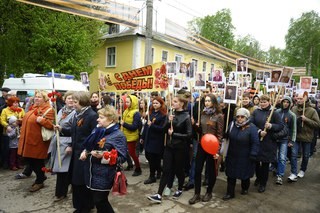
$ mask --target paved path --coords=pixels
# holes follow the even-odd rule
[[[214,189],[214,197],[209,203],[198,203],[192,206],[188,205],[188,201],[193,195],[193,190],[185,192],[179,200],[174,200],[170,198],[164,198],[162,204],[153,204],[148,201],[146,195],[156,193],[159,182],[149,185],[144,185],[143,182],[147,178],[148,174],[147,165],[143,156],[139,156],[142,162],[143,175],[138,177],[132,177],[130,172],[126,172],[129,184],[127,196],[109,196],[112,205],[117,213],[155,213],[166,212],[170,213],[189,212],[195,213],[200,212],[260,212],[320,212],[320,167],[319,162],[320,156],[320,152],[310,159],[308,169],[304,178],[295,183],[287,183],[285,180],[283,185],[279,186],[275,184],[275,177],[270,173],[269,180],[266,192],[261,194],[257,192],[257,188],[251,185],[248,195],[240,195],[240,185],[237,181],[236,192],[236,198],[229,201],[224,201],[221,199],[224,195],[226,190],[226,177],[224,173],[220,173]],[[22,180],[16,180],[13,178],[16,172],[5,170],[0,170],[0,213],[4,212],[9,213],[36,212],[47,213],[60,212],[73,212],[71,201],[71,193],[68,198],[58,203],[53,203],[56,176],[49,174],[44,188],[37,192],[33,193],[27,192],[34,180],[34,175],[30,178]],[[287,167],[286,178],[288,175],[290,166]],[[206,188],[202,188],[203,195]],[[254,179],[251,179],[252,184]]]

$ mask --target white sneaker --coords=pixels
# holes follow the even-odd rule
[[[305,174],[305,172],[301,170],[300,170],[297,176],[300,178],[303,178]]]
[[[171,189],[167,187],[165,187],[163,194],[165,196],[170,196],[171,194]]]
[[[288,181],[292,182],[296,182],[297,180],[297,175],[291,173],[289,177],[288,176]]]

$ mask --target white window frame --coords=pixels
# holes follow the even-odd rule
[[[168,50],[162,50],[161,53],[161,61],[164,62],[168,62],[169,52]],[[163,53],[166,52],[167,53],[166,58],[167,56],[166,60],[163,60]]]
[[[106,47],[106,67],[116,67],[116,63],[117,47],[115,46],[109,46],[111,47]],[[109,64],[109,54],[108,50],[112,48],[114,48],[114,64],[111,64],[111,61]]]
[[[206,72],[207,66],[207,62],[205,61],[203,61],[202,66],[202,71],[205,72]]]
[[[192,58],[192,62],[194,62],[194,64],[195,72],[199,72],[198,67],[198,59]]]
[[[178,64],[179,63],[183,62],[183,55],[179,54],[175,54],[175,60]],[[180,58],[180,61],[177,60],[177,58]]]

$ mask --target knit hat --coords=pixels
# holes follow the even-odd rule
[[[239,108],[236,113],[236,116],[244,116],[248,119],[250,115],[250,114],[249,110],[248,110],[244,108]]]
[[[17,121],[17,117],[15,116],[11,116],[8,118],[8,122],[10,126],[11,125],[15,122]]]

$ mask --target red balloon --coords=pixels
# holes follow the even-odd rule
[[[202,136],[201,141],[201,145],[204,150],[205,151],[210,154],[214,155],[218,153],[219,147],[219,141],[215,135],[211,134],[206,134]]]

